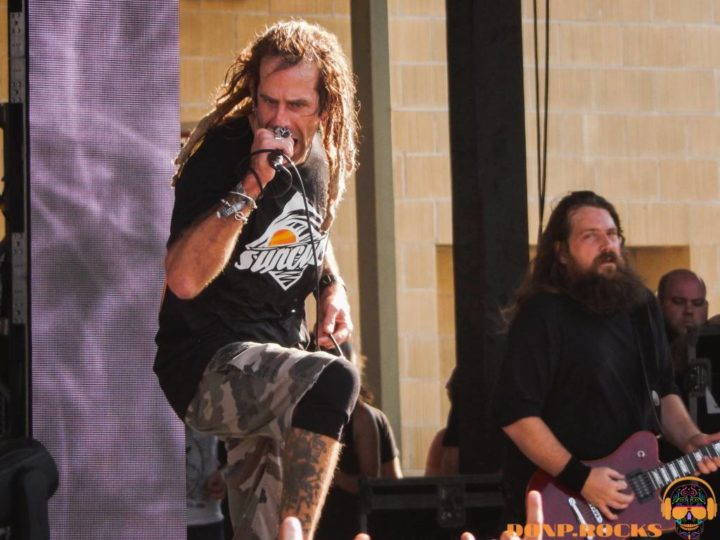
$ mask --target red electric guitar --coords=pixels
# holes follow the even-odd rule
[[[554,478],[539,469],[531,478],[527,489],[538,491],[542,494],[544,522],[555,530],[558,525],[569,525],[573,527],[570,537],[576,538],[621,540],[630,536],[629,526],[615,527],[611,536],[605,532],[580,536],[579,530],[594,530],[603,524],[612,526],[619,523],[644,527],[648,536],[656,536],[647,529],[651,524],[656,531],[658,523],[663,530],[674,530],[674,522],[661,516],[661,500],[662,490],[678,478],[694,475],[699,461],[704,457],[720,457],[720,440],[666,464],[660,463],[656,436],[649,432],[638,432],[630,437],[614,452],[604,459],[583,462],[592,467],[611,467],[624,475],[635,496],[630,506],[618,513],[618,520],[608,521],[596,507],[586,502],[580,494],[570,490],[556,482]]]

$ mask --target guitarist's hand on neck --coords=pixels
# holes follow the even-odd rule
[[[710,435],[703,433],[697,433],[689,439],[684,449],[687,453],[693,452],[715,441],[720,440],[720,433],[717,433]],[[720,458],[716,458],[704,457],[703,460],[698,463],[696,473],[707,475],[720,469]]]
[[[612,510],[622,510],[628,507],[635,496],[623,492],[628,486],[623,475],[611,468],[607,467],[593,467],[582,489],[581,493],[586,500],[598,508],[604,516],[611,520],[616,520],[618,516]]]
[[[680,397],[674,393],[661,398],[661,417],[663,433],[667,440],[685,453],[694,452],[711,443],[720,440],[720,432],[709,434],[702,433],[690,416]],[[699,472],[703,474],[710,474],[720,468],[720,458],[705,457],[697,466]]]

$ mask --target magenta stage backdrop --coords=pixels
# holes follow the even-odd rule
[[[51,536],[54,540],[103,539],[180,539],[185,535],[184,451],[182,426],[167,405],[152,371],[157,314],[163,283],[162,263],[172,201],[171,160],[179,145],[178,0],[28,0],[29,28],[29,112],[31,223],[32,379],[34,436],[48,448],[60,470],[60,486],[50,503]]]

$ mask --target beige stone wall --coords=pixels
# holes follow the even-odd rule
[[[548,201],[555,200],[569,190],[587,188],[599,191],[617,205],[627,233],[628,243],[640,252],[639,266],[654,289],[657,275],[676,265],[688,264],[707,280],[711,313],[720,312],[720,86],[720,2],[716,0],[691,0],[679,2],[671,0],[596,0],[585,2],[552,0],[551,4],[548,163]],[[538,222],[535,93],[531,0],[523,0],[527,152],[531,239],[535,237]],[[544,42],[544,11],[540,11],[540,42]],[[664,247],[665,256],[642,256],[642,252],[657,253]],[[540,63],[544,66],[544,49],[541,44]]]
[[[438,245],[451,245],[451,210],[445,12],[444,0],[398,0],[389,2],[393,164],[396,204],[397,285],[402,429],[402,462],[408,474],[422,474],[431,438],[446,421],[447,405],[444,383],[454,362],[454,340],[447,340],[447,334],[454,334],[453,304],[447,293],[451,284],[452,273],[446,251],[438,258]],[[445,286],[439,289],[440,279]]]

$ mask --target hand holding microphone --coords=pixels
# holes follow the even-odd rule
[[[257,183],[261,193],[253,194],[254,198],[259,197],[266,185],[276,176],[276,172],[281,169],[286,160],[291,158],[293,154],[295,141],[289,128],[282,126],[277,126],[273,128],[254,128],[254,138],[251,150],[253,154],[251,164],[250,172],[257,182],[244,183],[247,189],[252,189],[251,185]],[[252,118],[251,116],[251,125],[253,125]]]
[[[268,153],[268,161],[271,166],[277,171],[283,164],[284,158],[281,150],[276,150]],[[291,134],[290,130],[288,128],[280,126],[276,126],[273,131],[276,139],[289,139]]]

